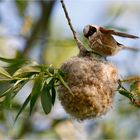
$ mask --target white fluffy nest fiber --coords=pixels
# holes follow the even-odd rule
[[[73,94],[73,96],[66,87],[61,84],[60,85],[58,90],[59,92],[59,98],[63,107],[64,107],[65,111],[71,115],[73,117],[79,120],[89,119],[91,118],[98,117],[106,113],[112,105],[113,99],[115,93],[117,78],[117,69],[109,62],[97,59],[90,57],[78,57],[78,56],[72,58],[66,62],[62,65],[61,70],[64,71],[65,75],[64,79],[67,84],[71,90]]]

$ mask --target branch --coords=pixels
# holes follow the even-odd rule
[[[48,32],[48,29],[51,15],[55,2],[56,1],[50,1],[46,2],[43,0],[39,0],[41,1],[37,1],[40,3],[41,9],[42,10],[41,13],[40,19],[37,21],[33,27],[31,34],[26,43],[23,51],[21,55],[21,57],[26,58],[31,50],[34,48],[32,47],[36,47],[35,46],[34,44],[39,40],[37,40],[37,36],[39,36],[44,33]]]
[[[73,27],[71,21],[71,20],[69,16],[65,5],[63,0],[60,0],[60,1],[62,5],[62,7],[64,11],[66,18],[68,22],[68,24],[73,34],[74,38],[74,40],[75,40],[78,47],[80,51],[81,52],[85,51],[84,45],[83,44],[79,39],[77,36],[76,32]]]

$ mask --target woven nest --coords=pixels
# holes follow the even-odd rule
[[[88,57],[73,57],[62,65],[61,69],[65,74],[65,75],[64,79],[67,84],[71,90],[73,94],[71,94],[67,88],[61,84],[60,85],[58,90],[59,92],[59,99],[66,112],[68,113],[75,118],[79,120],[89,119],[94,117],[98,117],[106,113],[112,105],[113,99],[115,92],[116,88],[117,76],[117,69],[110,63],[106,61],[100,60],[94,58]]]

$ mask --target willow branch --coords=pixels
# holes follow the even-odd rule
[[[74,40],[75,40],[78,47],[80,51],[80,52],[85,51],[84,45],[83,44],[79,39],[77,35],[75,30],[74,29],[72,25],[71,20],[69,16],[65,5],[63,0],[60,0],[60,1],[62,5],[62,7],[64,11],[66,18],[68,22],[68,24],[73,34]]]
[[[31,50],[35,47],[35,42],[36,44],[38,40],[37,39],[38,36],[42,36],[42,34],[46,34],[46,32],[48,33],[49,24],[51,16],[52,11],[55,3],[55,1],[49,1],[41,0],[37,2],[40,4],[41,8],[41,15],[39,19],[35,24],[33,27],[30,37],[28,38],[23,51],[21,55],[21,57],[26,58]]]

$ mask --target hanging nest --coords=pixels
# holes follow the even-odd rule
[[[61,66],[61,70],[65,73],[65,75],[64,79],[67,84],[71,90],[72,94],[69,91],[63,84],[60,84],[59,89],[58,87],[59,95],[59,99],[66,112],[70,114],[73,117],[79,120],[89,119],[91,118],[98,117],[106,113],[112,105],[113,99],[115,92],[116,88],[117,76],[117,69],[110,63],[106,61],[94,58],[89,56],[81,57],[77,56],[72,58],[66,62]]]

